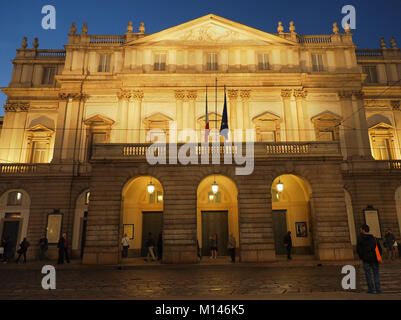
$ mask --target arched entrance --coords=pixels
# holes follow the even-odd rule
[[[144,246],[150,231],[156,243],[163,229],[163,188],[161,184],[156,178],[149,176],[142,176],[133,179],[128,182],[123,189],[122,216],[122,234],[127,234],[130,239],[130,244],[128,257],[134,257],[145,256],[147,253]]]
[[[83,256],[86,241],[87,221],[89,201],[90,194],[89,190],[86,190],[80,194],[77,199],[75,208],[74,223],[73,229],[72,248],[72,258],[82,258]]]
[[[13,258],[19,243],[21,242],[23,238],[27,236],[28,225],[30,209],[30,197],[23,189],[15,189],[13,190],[9,190],[0,197],[0,231],[1,239],[8,238],[11,244],[11,253],[9,254],[9,258]],[[36,239],[27,239],[30,242],[36,241]],[[30,252],[28,251],[28,256]]]
[[[274,179],[271,189],[272,203],[272,209],[273,227],[276,255],[282,255],[286,254],[286,248],[284,247],[283,240],[286,233],[290,230],[293,246],[292,253],[296,255],[310,255],[314,253],[314,247],[313,243],[311,209],[310,201],[311,189],[309,183],[301,177],[291,174],[284,174]]]
[[[209,243],[211,235],[216,233],[218,237],[217,246],[218,244],[218,256],[224,256],[228,255],[227,248],[228,237],[232,233],[236,240],[237,248],[239,245],[238,206],[237,196],[238,192],[235,183],[230,179],[222,175],[212,175],[203,179],[199,185],[197,191],[197,235],[201,252],[203,256],[210,256],[210,247]],[[212,188],[213,184],[217,185],[217,192],[213,192]]]

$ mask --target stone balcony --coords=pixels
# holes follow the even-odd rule
[[[339,142],[292,142],[264,143],[258,142],[253,144],[253,153],[250,149],[246,151],[246,143],[221,145],[207,144],[185,144],[181,143],[177,144],[177,152],[173,147],[167,144],[97,144],[93,146],[91,161],[117,160],[122,161],[145,161],[148,154],[153,154],[157,157],[165,156],[167,160],[172,156],[176,156],[182,150],[186,149],[186,153],[189,158],[190,152],[198,158],[198,163],[201,163],[201,159],[211,158],[219,155],[222,161],[226,155],[241,156],[248,158],[254,157],[256,159],[262,160],[290,158],[314,158],[318,157],[342,159]]]

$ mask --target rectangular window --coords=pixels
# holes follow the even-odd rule
[[[43,70],[42,80],[42,84],[53,84],[54,82],[55,71],[55,67],[44,67]]]
[[[376,160],[390,160],[392,159],[391,148],[390,142],[388,138],[376,137],[375,140],[374,146],[376,149]]]
[[[269,57],[267,53],[260,53],[262,54],[258,54],[258,70],[268,70],[269,68]]]
[[[110,65],[111,55],[109,54],[101,54],[99,58],[98,72],[110,72]]]
[[[29,162],[34,163],[46,163],[48,159],[47,158],[47,142],[45,141],[34,141],[32,145],[31,161]]]
[[[312,54],[312,70],[318,72],[324,71],[323,60],[322,55],[320,54]]]
[[[363,69],[363,73],[366,73],[367,75],[367,77],[365,81],[367,83],[376,83],[378,82],[377,71],[376,66],[363,66],[362,69]]]
[[[165,71],[166,69],[166,54],[162,53],[158,54],[155,54],[154,57],[154,71]]]
[[[333,141],[334,139],[334,133],[331,131],[320,131],[318,136],[317,139],[319,141]]]
[[[207,71],[217,71],[218,69],[217,53],[208,53],[207,56],[207,67],[206,65]]]
[[[7,205],[22,205],[22,193],[17,191],[13,191],[8,194]]]

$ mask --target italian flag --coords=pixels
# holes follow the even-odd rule
[[[209,130],[209,125],[208,112],[208,108],[207,91],[207,85],[206,88],[206,110],[205,127],[205,142],[208,142]]]

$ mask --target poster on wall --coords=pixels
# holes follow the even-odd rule
[[[53,244],[58,243],[60,237],[62,222],[62,214],[49,214],[48,217],[46,232],[46,236],[49,244]]]
[[[368,207],[368,208],[364,210],[365,219],[365,223],[369,226],[370,230],[370,234],[377,238],[382,238],[381,234],[379,218],[378,214],[378,210]]]
[[[127,234],[127,235],[131,241],[132,239],[133,241],[134,235],[134,225],[132,224],[124,224],[124,232],[122,233]]]
[[[305,222],[297,222],[295,223],[296,231],[296,236],[299,237],[307,237],[307,223]]]

